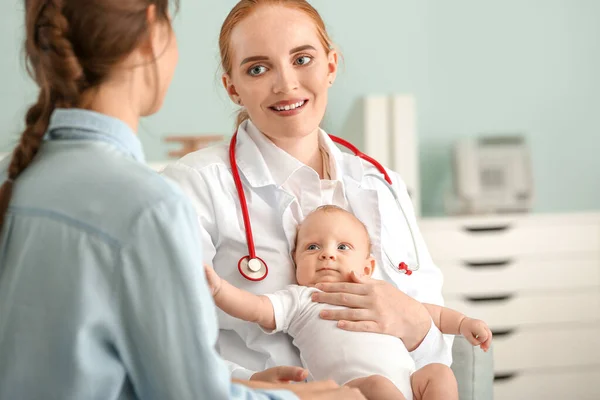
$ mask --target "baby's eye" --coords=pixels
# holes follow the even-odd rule
[[[248,74],[252,76],[259,76],[263,74],[267,71],[267,68],[265,66],[261,65],[257,65],[252,67],[248,70]]]
[[[308,246],[307,249],[308,250],[318,250],[319,246],[315,244],[312,244]]]
[[[338,246],[338,250],[350,250],[350,246],[346,244],[339,244]]]
[[[296,65],[307,65],[311,63],[312,61],[312,57],[308,56],[301,56],[296,59],[295,62]]]

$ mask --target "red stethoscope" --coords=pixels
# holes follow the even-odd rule
[[[235,151],[237,140],[237,130],[231,138],[229,150],[229,157],[234,181],[238,194],[246,233],[248,252],[249,254],[241,258],[238,263],[238,269],[242,276],[248,280],[253,281],[260,281],[266,278],[268,274],[268,267],[265,261],[256,255],[255,247],[249,213],[248,207],[235,156]],[[416,260],[416,266],[410,267],[404,262],[399,263],[396,271],[409,275],[414,271],[419,270],[419,257],[412,229],[402,206],[395,191],[392,186],[392,182],[387,172],[379,162],[363,153],[352,144],[345,140],[333,135],[329,135],[330,139],[334,142],[347,148],[356,156],[361,158],[375,166],[382,176],[371,174],[364,176],[371,176],[377,178],[383,182],[392,193],[406,221],[411,234]],[[394,265],[390,258],[386,253],[388,260]]]

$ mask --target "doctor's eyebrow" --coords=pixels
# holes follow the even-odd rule
[[[270,59],[266,56],[262,56],[261,55],[257,56],[254,56],[248,57],[242,60],[240,64],[240,66],[251,62],[262,61],[267,61]],[[296,47],[290,50],[289,54],[291,55],[305,50],[312,50],[316,51],[315,47],[307,44],[308,45],[304,45]]]

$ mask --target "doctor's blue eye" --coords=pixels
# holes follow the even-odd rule
[[[338,250],[350,250],[350,246],[346,244],[342,244],[338,245]]]
[[[248,71],[248,74],[252,76],[259,76],[263,74],[267,71],[267,68],[266,67],[261,65],[251,67]]]
[[[295,60],[295,64],[298,65],[307,65],[311,63],[313,59],[312,57],[308,56],[301,56]]]
[[[318,250],[319,246],[315,244],[312,244],[308,246],[307,249],[308,250]]]

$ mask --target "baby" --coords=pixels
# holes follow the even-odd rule
[[[352,214],[336,206],[321,206],[308,215],[299,227],[293,257],[296,264],[296,278],[299,285],[290,285],[285,289],[272,294],[258,296],[235,287],[219,277],[211,267],[205,267],[208,280],[216,305],[231,316],[259,324],[268,333],[283,331],[293,337],[295,346],[299,349],[304,366],[315,380],[332,379],[341,385],[356,387],[370,400],[412,399],[411,376],[415,369],[414,363],[401,339],[388,335],[364,332],[351,332],[338,328],[335,321],[324,320],[318,316],[323,308],[343,308],[312,302],[311,294],[319,290],[314,287],[319,282],[349,282],[352,271],[359,276],[371,276],[375,266],[375,261],[371,254],[369,235],[364,225]],[[445,334],[463,334],[471,344],[480,346],[485,351],[489,350],[492,334],[485,322],[469,318],[453,310],[435,305],[424,304],[437,327]],[[431,375],[427,381],[442,379],[451,381],[443,387],[457,388],[452,374]],[[445,393],[443,399],[458,399],[458,393]]]

